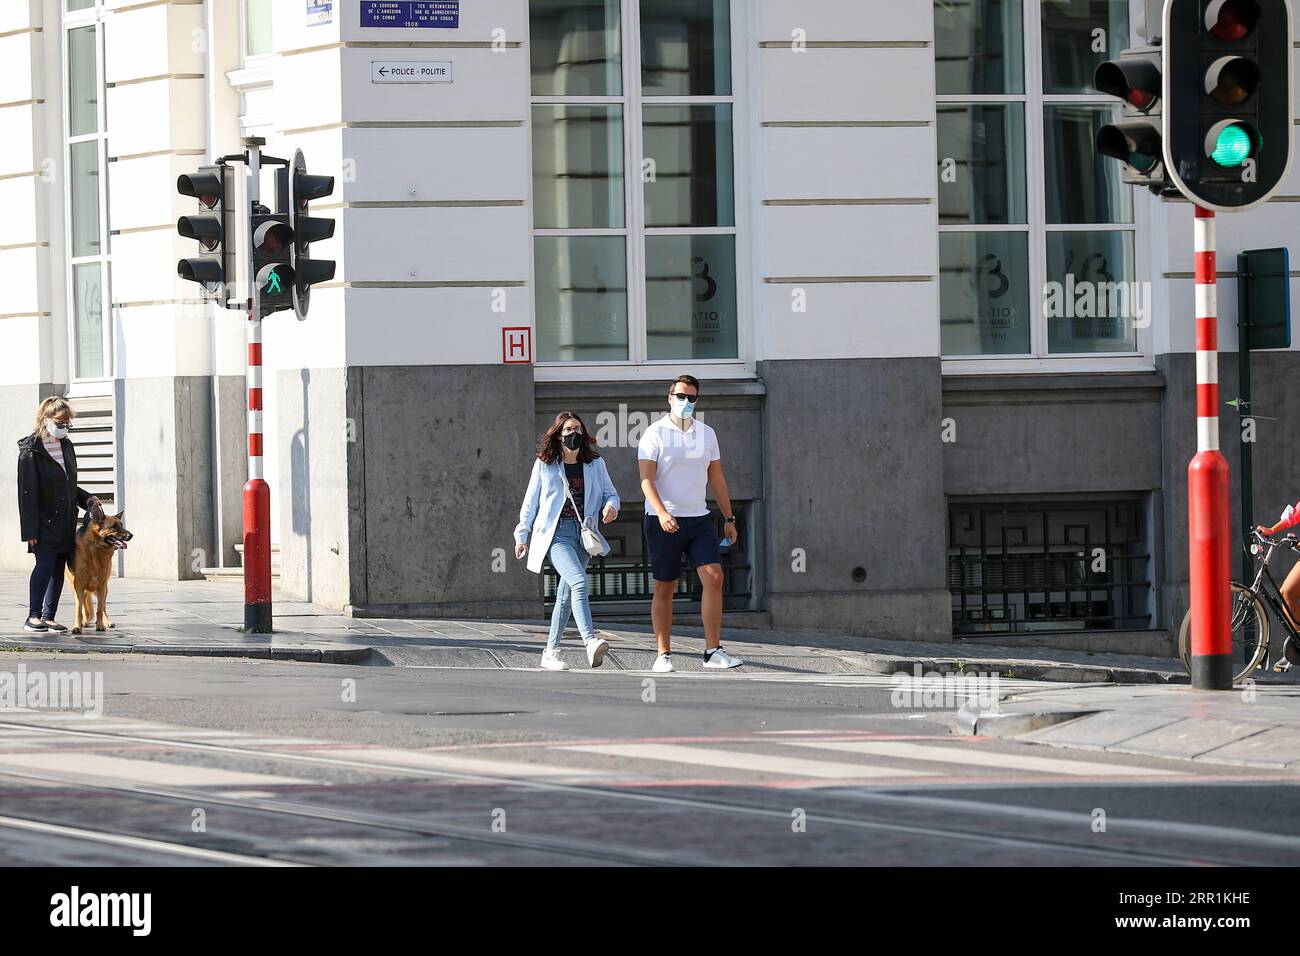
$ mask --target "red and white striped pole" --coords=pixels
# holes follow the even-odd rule
[[[1192,686],[1199,689],[1225,690],[1233,687],[1231,632],[1229,467],[1219,445],[1219,409],[1215,212],[1196,206],[1194,219],[1197,397],[1197,451],[1188,468]]]
[[[243,558],[245,597],[244,628],[249,633],[272,633],[270,545],[270,488],[264,479],[263,460],[262,328],[259,290],[251,266],[252,239],[251,210],[259,200],[260,148],[265,142],[258,137],[244,140],[248,150],[248,186],[247,205],[250,216],[249,243],[249,302],[247,371],[248,413],[248,478],[243,488]]]

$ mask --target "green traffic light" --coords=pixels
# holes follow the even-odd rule
[[[280,276],[277,271],[272,271],[268,277],[268,283],[264,291],[272,295],[277,295],[283,293]]]
[[[1241,166],[1251,154],[1253,144],[1250,134],[1241,124],[1233,124],[1224,127],[1218,134],[1210,157],[1221,166],[1231,168]]]

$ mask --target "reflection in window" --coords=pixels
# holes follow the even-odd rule
[[[1128,46],[1129,0],[1042,0],[1042,38],[1043,92],[1047,94],[1069,94],[1097,91],[1092,80],[1099,64],[1117,55]]]
[[[94,25],[69,30],[67,34],[68,58],[68,98],[69,135],[73,137],[97,132],[99,127],[98,119],[97,30]]]
[[[101,253],[99,175],[99,139],[75,143],[70,146],[70,216],[72,257],[96,256]]]
[[[1131,188],[1122,183],[1120,164],[1098,153],[1094,146],[1097,130],[1105,124],[1117,121],[1121,110],[1110,106],[1050,105],[1045,108],[1044,138],[1046,221],[1053,224],[1091,224],[1131,222],[1133,217]]]
[[[245,55],[249,57],[273,53],[273,27],[272,0],[245,0]]]
[[[940,234],[940,300],[942,353],[947,356],[994,354],[1028,354],[1031,349],[1027,232],[998,231],[973,233],[949,232]]]
[[[1049,350],[1054,353],[1136,352],[1135,321],[1150,322],[1149,283],[1134,283],[1134,245],[1132,232],[1081,232],[1049,232],[1047,238],[1047,286],[1044,302],[1049,334]]]
[[[732,109],[730,105],[697,105],[693,106],[649,106],[644,108],[644,140],[646,157],[654,162],[653,175],[645,184],[645,219],[648,227],[731,226],[735,224],[733,169]]]
[[[935,0],[934,7],[937,92],[941,95],[965,95],[1018,94],[1024,92],[1023,41],[1023,12],[1020,0]]]
[[[1026,200],[1024,107],[1021,103],[983,105],[941,104],[937,111],[937,132],[939,152],[939,188],[940,220],[941,224],[1010,224],[1027,222]]]
[[[625,219],[623,153],[624,139],[621,106],[575,106],[546,104],[533,106],[534,224],[536,228],[622,228]]]
[[[537,236],[535,240],[536,317],[539,361],[624,361],[628,359],[626,241],[623,236]]]
[[[646,277],[648,356],[650,360],[734,358],[738,353],[736,289],[735,236],[726,235],[663,236],[646,237]]]
[[[76,350],[76,376],[80,378],[95,378],[106,375],[103,346],[102,266],[99,262],[73,265],[73,293],[74,331]]]
[[[622,91],[619,0],[529,0],[532,92],[536,96],[579,96],[620,95]]]
[[[680,96],[724,96],[731,95],[730,0],[640,0],[640,25],[642,56],[642,91],[645,96],[673,95]]]

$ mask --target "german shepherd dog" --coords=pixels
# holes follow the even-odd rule
[[[96,596],[95,629],[101,631],[116,626],[106,615],[106,600],[114,553],[119,550],[125,550],[133,536],[124,523],[124,512],[114,516],[101,514],[97,519],[89,510],[76,534],[74,551],[66,570],[66,577],[72,583],[77,600],[75,626],[70,633],[79,635],[92,617],[92,594]]]

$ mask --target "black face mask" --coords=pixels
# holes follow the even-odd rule
[[[563,436],[562,441],[564,446],[571,450],[576,450],[580,448],[583,442],[583,435],[580,433],[574,433],[569,435]]]

